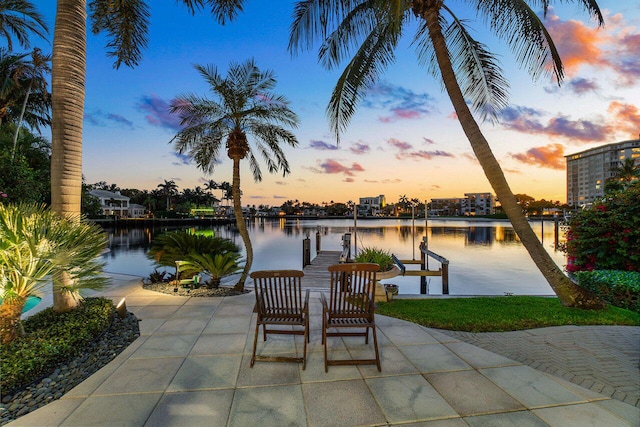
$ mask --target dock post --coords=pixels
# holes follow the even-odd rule
[[[450,261],[446,260],[442,262],[442,277],[443,295],[448,295],[449,293],[449,284],[448,279],[449,277],[448,272],[449,262]]]
[[[321,248],[321,235],[319,231],[316,231],[316,252],[320,252]]]
[[[559,219],[557,214],[555,214],[554,217],[554,249],[558,251],[559,241]]]
[[[420,262],[421,260],[420,267],[421,271],[427,270],[426,265],[427,255],[425,252],[425,244],[423,241],[420,245]],[[426,276],[420,276],[420,293],[423,294],[427,294],[427,281]]]
[[[310,264],[311,263],[310,250],[310,238],[307,236],[303,241],[303,268]]]

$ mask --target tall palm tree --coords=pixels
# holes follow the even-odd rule
[[[13,159],[15,152],[18,137],[29,99],[33,89],[43,94],[47,94],[47,82],[46,77],[51,71],[50,65],[51,59],[51,55],[42,54],[40,49],[36,48],[31,52],[31,61],[28,66],[21,70],[21,77],[28,82],[25,95],[13,140],[13,147],[11,157]]]
[[[171,197],[176,195],[178,187],[175,182],[176,181],[170,180],[164,180],[164,183],[158,184],[157,188],[159,188],[166,197],[166,210],[169,211],[170,205]]]
[[[52,66],[52,142],[51,177],[52,209],[64,215],[77,215],[81,209],[82,167],[82,134],[86,71],[87,0],[57,0]],[[106,33],[108,54],[115,58],[114,65],[117,69],[123,64],[130,67],[137,65],[147,44],[149,10],[145,0],[131,0],[120,2],[109,0],[90,0],[90,7],[93,33]],[[208,6],[214,19],[222,24],[235,18],[238,12],[242,11],[244,0],[181,0],[191,14]],[[54,293],[54,311],[72,301],[62,301],[60,296]]]
[[[0,36],[5,38],[7,42],[8,51],[13,51],[13,37],[23,48],[29,48],[30,44],[29,39],[29,33],[32,33],[44,39],[48,37],[49,31],[43,16],[39,13],[31,2],[24,0],[4,0],[0,2]]]
[[[272,71],[260,71],[252,59],[240,64],[231,64],[226,77],[221,76],[216,67],[196,65],[196,69],[209,85],[215,99],[209,99],[192,94],[181,95],[171,104],[170,112],[180,114],[182,129],[175,137],[175,149],[181,154],[187,152],[205,173],[213,173],[221,149],[225,148],[228,156],[233,162],[232,190],[235,220],[246,250],[246,261],[243,272],[235,288],[242,290],[253,260],[252,247],[242,210],[240,176],[240,161],[247,157],[255,182],[262,181],[262,174],[255,154],[259,154],[267,164],[269,173],[283,172],[283,176],[291,172],[280,143],[284,143],[295,147],[298,143],[296,136],[282,126],[294,128],[298,126],[298,117],[288,106],[289,100],[272,92],[276,82]],[[254,148],[250,143],[248,135],[253,137]]]
[[[603,307],[602,301],[573,283],[560,269],[545,250],[525,218],[505,178],[502,170],[470,109],[469,104],[481,119],[495,119],[498,111],[506,105],[508,84],[493,54],[481,43],[474,39],[468,29],[467,21],[458,19],[449,5],[455,0],[309,0],[297,2],[289,47],[292,53],[310,47],[317,37],[323,40],[319,52],[319,60],[328,68],[333,68],[346,58],[350,58],[334,89],[328,108],[331,126],[337,136],[345,129],[356,110],[357,105],[387,66],[395,59],[394,52],[404,32],[417,25],[413,41],[419,61],[437,78],[441,79],[459,120],[476,156],[513,226],[533,260],[564,305],[591,308]],[[488,24],[489,29],[513,51],[518,62],[526,68],[534,79],[544,75],[549,66],[559,83],[563,77],[563,66],[553,41],[543,23],[530,6],[542,7],[545,15],[553,0],[466,0],[458,2],[466,7],[473,6],[478,18]],[[603,17],[595,0],[574,0],[580,5],[602,25]]]

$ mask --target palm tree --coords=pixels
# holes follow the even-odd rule
[[[498,111],[506,105],[508,84],[493,54],[481,43],[474,39],[468,29],[466,20],[460,20],[448,6],[454,0],[308,0],[297,2],[290,38],[289,48],[292,53],[310,47],[317,37],[323,39],[318,56],[325,67],[333,68],[346,58],[351,58],[338,80],[327,108],[331,126],[337,137],[346,128],[359,103],[386,67],[395,59],[394,52],[404,31],[417,24],[414,42],[418,59],[437,78],[441,79],[459,120],[476,156],[513,226],[533,260],[564,305],[600,309],[604,304],[596,296],[578,287],[564,274],[547,253],[526,220],[505,178],[502,170],[470,109],[468,101],[481,120],[495,120]],[[559,83],[563,77],[563,65],[555,46],[541,19],[533,12],[528,3],[543,7],[545,15],[552,1],[500,0],[466,0],[463,5],[473,5],[477,16],[513,51],[518,62],[526,68],[534,78],[538,78],[550,68]],[[599,24],[603,24],[603,17],[595,0],[576,0]]]
[[[54,35],[52,66],[52,143],[51,176],[52,210],[64,215],[77,215],[81,210],[82,168],[82,134],[86,72],[87,0],[57,0],[57,8]],[[149,11],[146,0],[131,0],[124,2],[114,2],[110,0],[91,0],[92,31],[96,33],[107,32],[107,45],[110,50],[107,54],[115,58],[114,66],[118,68],[123,64],[130,67],[136,66],[141,58],[143,49],[147,43]],[[212,16],[221,24],[234,19],[238,12],[242,11],[243,0],[181,0],[192,14],[209,5]],[[54,292],[54,311],[71,301],[62,301]]]
[[[31,2],[23,0],[3,0],[0,4],[0,35],[6,39],[9,52],[13,50],[13,36],[22,47],[27,48],[30,46],[29,37],[29,33],[33,33],[46,40],[49,32],[43,16],[38,12]]]
[[[158,184],[157,188],[161,190],[166,197],[166,210],[169,211],[171,197],[177,194],[178,187],[175,182],[176,181],[170,180],[164,180],[164,183]]]
[[[233,163],[232,193],[236,223],[246,249],[246,263],[240,279],[235,288],[241,291],[252,264],[253,254],[251,243],[242,211],[240,181],[240,161],[247,157],[255,182],[262,181],[262,174],[255,153],[259,154],[265,161],[270,173],[282,172],[284,176],[291,172],[280,143],[285,143],[295,147],[298,143],[296,137],[281,125],[297,128],[298,116],[288,108],[288,99],[271,92],[276,83],[273,73],[269,71],[261,72],[252,59],[241,64],[231,64],[226,78],[220,75],[216,67],[197,65],[195,67],[208,84],[216,99],[211,100],[194,94],[180,95],[172,104],[170,111],[179,114],[183,128],[175,137],[175,149],[182,154],[187,152],[205,173],[212,173],[219,157],[220,150],[224,147]],[[254,148],[250,145],[248,135],[253,136]]]
[[[43,55],[40,49],[36,48],[31,52],[31,62],[28,66],[21,70],[21,78],[28,80],[28,85],[18,120],[13,142],[13,147],[11,156],[12,160],[15,154],[17,140],[28,103],[32,90],[34,89],[43,94],[47,94],[47,84],[46,75],[50,73],[51,69],[49,65],[51,59],[51,55]]]

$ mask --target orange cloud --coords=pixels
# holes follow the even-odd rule
[[[556,144],[551,144],[541,147],[534,147],[528,150],[524,153],[511,154],[511,157],[523,163],[531,165],[535,165],[548,168],[561,170],[565,168],[564,147],[560,144],[554,143]]]
[[[622,103],[617,101],[614,101],[609,104],[608,112],[612,114],[613,124],[616,130],[626,133],[633,138],[637,137],[640,132],[640,110],[636,105]]]

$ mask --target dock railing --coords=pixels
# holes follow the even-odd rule
[[[442,276],[442,291],[443,295],[449,294],[449,260],[429,250],[423,241],[420,246],[421,260],[400,260],[394,254],[393,257],[394,261],[401,271],[403,276],[420,276],[420,294],[427,294],[427,276]],[[428,265],[428,257],[430,257],[441,263],[441,267],[437,270],[429,270]],[[420,265],[420,270],[408,270],[404,264],[411,264]]]

